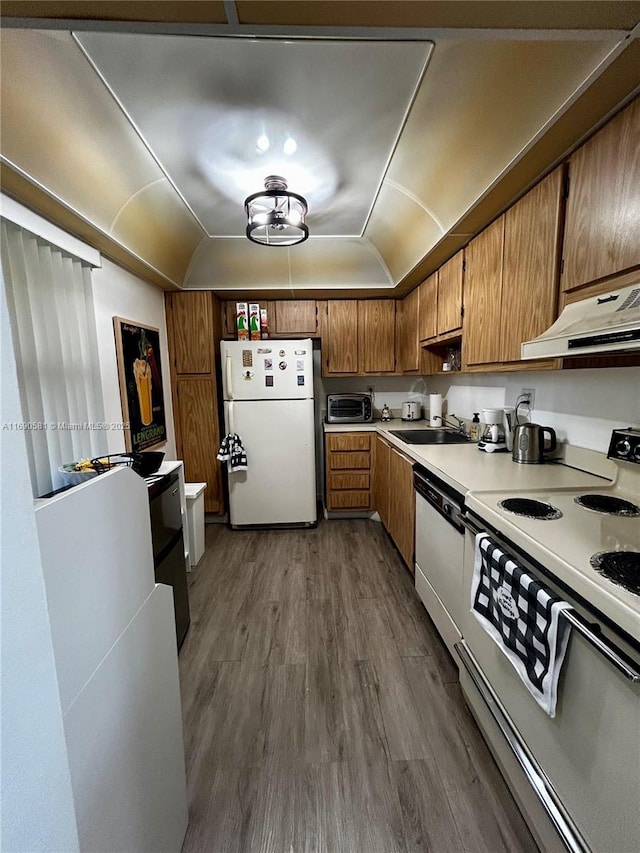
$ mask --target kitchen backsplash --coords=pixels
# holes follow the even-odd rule
[[[444,398],[443,411],[470,420],[474,412],[488,407],[513,406],[522,389],[535,389],[535,400],[528,420],[555,428],[559,441],[606,453],[612,429],[624,426],[640,427],[640,368],[608,368],[597,370],[479,374],[461,374],[457,376],[426,376],[420,389],[418,377],[321,378],[319,362],[316,368],[316,394],[322,408],[325,403],[325,394],[333,392],[364,391],[373,386],[375,408],[380,410],[385,401],[392,410],[399,410],[405,399],[418,399],[417,392],[422,390],[428,407],[428,393],[441,393]]]

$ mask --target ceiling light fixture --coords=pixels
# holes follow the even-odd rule
[[[305,198],[287,190],[287,182],[282,176],[271,175],[265,178],[265,190],[251,195],[246,198],[244,205],[248,221],[245,234],[250,240],[261,245],[276,246],[291,246],[305,241],[309,235],[309,230],[305,223],[305,218],[308,208]]]

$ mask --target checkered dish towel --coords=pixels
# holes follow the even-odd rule
[[[239,435],[230,433],[223,438],[216,458],[221,461],[227,461],[228,471],[233,472],[238,471],[247,470],[247,455]]]
[[[555,717],[558,678],[566,651],[570,630],[568,621],[559,617],[563,610],[570,609],[570,605],[559,597],[507,556],[485,532],[476,536],[474,571],[471,594],[471,612],[511,662],[527,689],[550,717]]]

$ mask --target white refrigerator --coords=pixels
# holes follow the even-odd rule
[[[232,527],[257,526],[310,526],[317,522],[313,380],[313,340],[271,340],[256,341],[221,341],[225,434],[238,434],[247,455],[247,470],[229,471],[229,519]]]

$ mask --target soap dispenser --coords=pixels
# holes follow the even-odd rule
[[[470,429],[470,437],[472,441],[478,441],[480,438],[480,428],[479,413],[474,413]]]
[[[387,404],[385,403],[381,411],[381,421],[386,422],[390,421],[392,419],[390,410]]]

